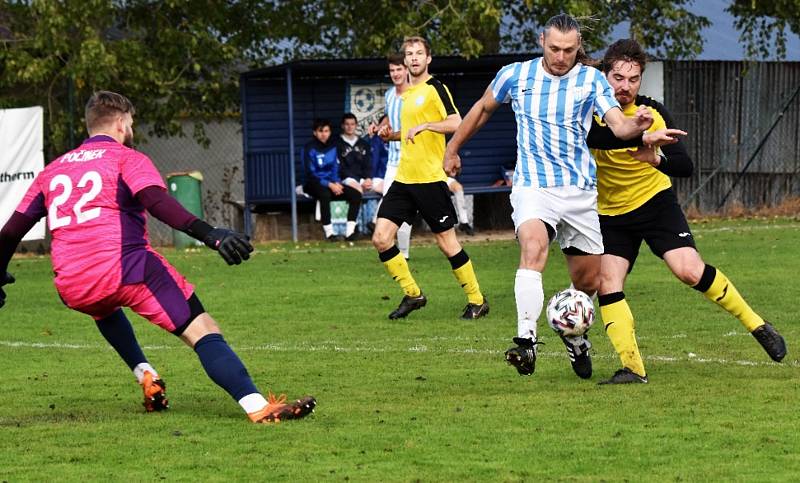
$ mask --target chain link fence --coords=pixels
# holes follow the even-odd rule
[[[227,119],[217,122],[212,122],[205,125],[206,134],[211,143],[206,147],[195,141],[191,134],[181,137],[162,138],[151,136],[144,142],[139,143],[136,148],[150,157],[165,179],[172,173],[199,171],[203,176],[202,188],[204,216],[211,225],[231,227],[238,230],[243,230],[244,183],[243,178],[243,152],[241,132],[241,125],[238,119]],[[159,246],[172,245],[172,228],[149,216],[148,225],[152,244]],[[184,132],[189,133],[193,132],[193,122],[188,121],[184,123]],[[145,125],[138,128],[147,133],[148,127]]]
[[[773,207],[800,195],[800,62],[770,62],[672,61],[665,63],[665,104],[675,118],[677,125],[690,133],[686,141],[695,166],[693,177],[673,180],[685,207],[699,213],[728,213],[743,208]]]

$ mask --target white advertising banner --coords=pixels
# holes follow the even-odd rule
[[[43,107],[38,107],[0,110],[0,228],[4,225],[12,214],[36,176],[44,167],[43,140]],[[44,218],[25,236],[24,240],[42,240],[45,236]]]

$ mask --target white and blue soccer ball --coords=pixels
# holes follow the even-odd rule
[[[354,93],[352,105],[355,107],[355,111],[361,113],[368,113],[375,110],[375,93],[371,89],[361,88]]]
[[[550,300],[547,306],[546,312],[548,323],[553,330],[559,334],[567,337],[580,336],[587,332],[594,322],[595,318],[595,312],[592,299],[584,292],[572,288],[568,288],[555,294]]]

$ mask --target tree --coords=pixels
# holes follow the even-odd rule
[[[349,1],[333,0],[309,0],[302,2],[289,0],[278,2],[277,16],[283,19],[284,29],[282,33],[287,47],[284,56],[353,58],[382,56],[399,49],[403,37],[411,35],[424,35],[431,43],[433,52],[438,55],[460,55],[470,57],[498,50],[498,29],[502,13],[500,0],[353,0]]]
[[[271,9],[256,1],[223,2],[119,0],[84,0],[80,2],[60,2],[41,0],[11,2],[0,0],[0,66],[3,73],[0,88],[4,94],[1,103],[4,107],[34,103],[45,105],[48,158],[67,149],[72,135],[85,136],[82,107],[93,91],[100,89],[117,90],[132,98],[141,114],[137,120],[149,123],[155,135],[182,135],[180,119],[195,118],[195,136],[205,140],[202,119],[238,110],[238,69],[245,63],[247,51],[263,28],[261,22],[270,20]],[[269,55],[269,44],[259,42],[258,56]]]
[[[692,58],[702,50],[701,30],[710,22],[686,10],[691,0],[437,0],[98,0],[68,1],[38,0],[0,0],[0,107],[40,104],[46,108],[46,146],[48,158],[73,146],[71,140],[85,135],[82,107],[93,90],[101,89],[119,90],[130,97],[138,107],[137,122],[148,124],[155,135],[182,135],[182,120],[193,119],[195,139],[205,141],[203,121],[239,112],[238,76],[241,71],[300,58],[319,57],[380,57],[398,49],[404,35],[422,35],[430,40],[435,55],[461,55],[467,57],[491,53],[539,51],[538,32],[549,17],[563,11],[579,18],[584,26],[583,39],[588,52],[602,50],[615,24],[629,22],[631,35],[657,56],[667,58]],[[779,43],[775,55],[785,54],[785,28],[800,34],[800,8],[796,0],[776,0],[768,4],[751,0],[733,0],[730,8],[752,53],[773,54],[765,42],[775,35]]]
[[[747,55],[751,58],[773,58],[780,59],[785,58],[786,50],[786,31],[787,27],[795,34],[800,35],[800,3],[796,0],[773,0],[768,2],[752,0],[734,0],[726,10],[735,17],[735,27],[741,32],[740,39],[744,42]]]
[[[527,0],[523,2],[505,1],[505,18],[509,19],[507,31],[502,40],[503,49],[510,51],[527,51],[538,50],[538,36],[542,26],[552,16],[565,11],[575,17],[582,23],[582,37],[586,51],[601,51],[608,44],[608,36],[616,25],[623,22],[630,22],[630,36],[643,45],[650,53],[663,58],[692,58],[702,52],[703,41],[700,31],[710,24],[707,18],[692,14],[684,6],[692,0],[641,0],[634,2],[614,0],[551,0],[537,1]]]
[[[72,2],[45,0],[18,1],[0,0],[0,108],[42,103],[46,112],[46,150],[49,158],[72,147],[71,139],[85,136],[82,107],[92,92],[98,89],[120,90],[134,101],[138,110],[137,121],[151,126],[151,135],[182,135],[181,120],[195,120],[194,138],[205,141],[203,121],[239,111],[238,75],[242,70],[299,57],[381,57],[399,46],[396,40],[410,34],[424,33],[430,38],[436,52],[474,56],[498,46],[499,0],[427,1],[356,0],[348,2],[329,0],[292,1],[228,0],[88,0]]]

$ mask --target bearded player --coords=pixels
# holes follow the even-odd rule
[[[87,101],[85,115],[89,137],[77,148],[55,159],[38,175],[0,234],[0,308],[6,299],[2,286],[15,281],[6,269],[18,243],[39,219],[46,216],[52,237],[51,252],[56,288],[65,306],[93,317],[101,333],[132,371],[144,392],[144,406],[148,412],[169,408],[163,380],[145,357],[122,307],[127,307],[177,337],[193,348],[209,377],[235,399],[254,423],[266,423],[303,417],[313,411],[316,401],[308,396],[287,405],[285,396],[265,398],[256,388],[243,364],[224,339],[216,322],[204,309],[191,284],[151,247],[148,241],[145,210],[170,226],[202,241],[221,255],[229,265],[247,260],[253,248],[245,236],[226,229],[213,227],[191,214],[166,193],[164,182],[150,159],[132,148],[134,105],[125,97],[114,92],[98,91]]]
[[[693,288],[737,318],[773,360],[780,362],[786,354],[785,341],[773,326],[752,309],[724,273],[701,259],[688,224],[672,188],[670,177],[689,177],[692,171],[692,162],[683,143],[679,141],[658,150],[645,147],[637,149],[592,149],[597,162],[598,207],[604,250],[601,260],[600,284],[598,301],[606,332],[619,356],[623,367],[602,384],[648,383],[648,379],[635,334],[634,319],[623,290],[627,276],[632,270],[642,242],[646,242],[654,254],[662,259],[673,274],[685,284]],[[647,97],[638,95],[646,62],[646,54],[636,40],[624,39],[609,46],[602,63],[603,71],[626,116],[632,116],[643,104],[650,108],[654,121],[648,131],[674,127],[671,116],[663,105]],[[588,138],[589,147],[607,142],[611,132],[596,116]]]

